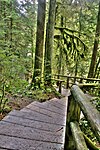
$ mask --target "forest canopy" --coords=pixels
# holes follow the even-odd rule
[[[69,1],[61,0],[38,0],[1,0],[0,3],[0,84],[6,83],[6,89],[10,92],[20,92],[24,90],[26,86],[30,83],[41,82],[40,80],[50,80],[53,74],[73,75],[75,76],[100,78],[100,41],[99,43],[100,35],[100,19],[99,0],[67,0]],[[93,51],[96,52],[93,57]]]

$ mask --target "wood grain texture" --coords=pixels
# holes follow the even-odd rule
[[[77,101],[80,106],[83,113],[85,117],[86,117],[90,124],[95,134],[99,141],[100,143],[100,114],[88,99],[79,87],[75,85],[74,84],[71,90],[71,92],[74,97],[75,101]]]
[[[3,149],[12,150],[64,150],[65,134],[66,119],[67,107],[67,98],[61,100],[55,99],[53,99],[44,103],[35,102],[27,106],[21,110],[19,111],[15,110],[9,113],[0,123],[0,144],[1,150]]]

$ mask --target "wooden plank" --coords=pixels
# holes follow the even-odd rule
[[[52,78],[52,80],[63,82],[65,82],[65,80],[58,79]]]
[[[42,104],[46,106],[45,107],[49,108],[48,107],[54,108],[55,106],[55,109],[59,109],[59,113],[61,111],[62,112],[66,112],[67,107],[67,103],[65,106],[58,105],[60,104],[54,101],[48,101],[45,103]]]
[[[71,150],[75,149],[75,142],[74,144],[72,133],[70,127],[70,122],[76,121],[79,122],[80,116],[80,107],[79,107],[77,102],[76,104],[76,102],[73,98],[71,94],[68,98],[68,106],[67,113],[66,128],[66,136],[65,145],[65,149]]]
[[[33,105],[29,106],[28,106],[22,109],[21,112],[34,112],[35,111],[42,114],[47,115],[54,118],[57,114],[58,115],[57,113],[43,109],[44,108],[40,108],[36,106],[31,106]],[[63,115],[59,114],[59,117],[66,116],[64,115]]]
[[[39,141],[24,139],[19,138],[15,137],[11,137],[3,135],[0,135],[0,145],[4,148],[16,150],[64,150],[64,148],[63,144],[51,143],[50,141],[49,143],[47,142]]]
[[[48,103],[50,103],[54,106],[60,109],[63,109],[64,106],[64,108],[67,107],[68,97],[65,97],[60,100],[58,99],[53,100],[53,99],[49,101],[45,101]]]
[[[60,75],[54,75],[57,76],[68,78],[72,78],[75,79],[73,78],[80,79],[91,81],[100,81],[100,79],[94,78],[89,78],[81,77],[75,76],[77,77],[73,76],[66,75],[62,75],[58,74]]]
[[[51,123],[39,122],[39,121],[27,119],[15,116],[14,116],[9,115],[5,117],[5,118],[1,121],[6,123],[7,122],[14,124],[17,124],[25,127],[29,127],[38,129],[47,131],[51,132],[55,132],[61,129],[62,128],[66,127],[62,125],[57,125],[56,123],[56,125]]]
[[[27,106],[20,111],[32,111],[33,110],[33,111],[39,112],[47,115],[47,114],[53,117],[54,116],[55,117],[56,114],[55,114],[55,112],[52,112],[52,110],[49,110],[36,106],[36,105],[34,106],[34,103],[33,103]],[[66,101],[63,98],[62,101],[65,101],[64,103],[65,103],[65,105],[62,105],[61,103],[58,102],[58,100],[55,101],[55,100],[51,100],[46,102],[46,103],[50,103],[58,107],[57,108],[59,108],[59,109],[64,109],[65,108],[65,110],[67,109],[67,100]],[[67,111],[65,111],[65,114],[63,116],[65,116]],[[59,114],[62,117],[62,114]],[[57,113],[58,114],[58,113]]]
[[[44,122],[56,124],[61,125],[65,125],[66,124],[66,120],[65,116],[59,117],[59,113],[58,116],[56,113],[55,117],[53,117],[46,115],[38,113],[34,111],[35,112],[31,111],[30,112],[26,111],[16,111],[18,110],[14,111],[16,110],[12,111],[13,112],[9,113],[10,114],[8,115],[15,116],[28,119],[33,120]]]
[[[99,141],[100,143],[100,114],[95,108],[93,104],[92,106],[92,104],[85,95],[79,87],[75,85],[73,85],[71,91],[74,98],[78,103],[79,104],[84,115],[86,117],[90,124],[95,134]]]
[[[43,150],[41,149],[48,150],[53,150],[55,149],[60,150],[64,150],[65,133],[66,117],[66,112],[67,99],[62,99],[65,101],[58,102],[58,100],[56,99],[52,99],[51,101],[51,105],[49,101],[43,104],[44,103],[35,102],[31,104],[25,108],[19,111],[13,111],[8,114],[0,123],[0,147],[5,149],[16,150],[18,149],[23,150]],[[48,107],[47,109],[45,108]],[[60,116],[59,114],[60,111]],[[49,107],[49,111],[48,109]]]
[[[96,83],[87,83],[83,84],[79,84],[77,85],[81,88],[90,87],[98,87],[99,89],[100,85],[100,84]]]
[[[68,99],[68,97],[64,97],[60,99],[56,98],[54,98],[48,101],[53,102],[51,101],[57,102],[57,105],[59,103],[62,107],[62,105],[65,106]]]
[[[56,102],[52,101],[47,101],[43,103],[42,103],[41,107],[45,107],[46,109],[50,109],[56,111],[56,112],[61,114],[65,114],[65,110],[67,105],[67,100],[66,100],[64,108],[63,106],[62,108],[60,104],[60,107],[58,103],[54,104]],[[36,103],[36,105],[37,105],[37,104]]]
[[[66,106],[68,98],[66,97],[65,97],[61,99],[54,98],[45,102],[41,103],[36,101],[37,102],[33,102],[27,106],[34,105],[36,105],[34,106],[41,104],[39,105],[43,104],[44,106],[44,104],[49,102],[50,103],[55,103],[56,106],[58,106],[58,108],[61,108]]]
[[[61,130],[54,132],[50,132],[46,131],[33,128],[21,126],[16,124],[12,124],[7,122],[6,123],[4,122],[0,122],[0,135],[6,135],[12,137],[22,138],[32,140],[40,141],[49,142],[63,144],[64,142],[64,136],[65,132],[64,134],[65,129],[63,127]]]
[[[55,114],[64,115],[65,113],[65,111],[56,107],[51,104],[49,104],[46,102],[44,102],[44,104],[43,102],[41,106],[41,103],[33,104],[35,103],[30,104],[36,106],[42,109],[48,110],[49,111],[57,113]]]
[[[9,150],[9,149],[5,149],[5,148],[0,147],[0,150]],[[10,150],[11,150],[11,149]]]
[[[86,145],[83,135],[77,122],[70,122],[70,125],[72,133],[76,147],[77,150],[88,150],[87,146]]]

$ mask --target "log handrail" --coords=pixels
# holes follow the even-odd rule
[[[83,88],[84,87],[98,87],[99,89],[100,84],[96,83],[86,83],[84,84],[78,84],[78,86]]]
[[[74,85],[73,86],[71,89],[71,92],[75,100],[79,105],[84,115],[89,122],[92,128],[95,133],[95,134],[99,141],[100,143],[100,113],[99,113],[88,99],[86,96],[78,86]]]
[[[88,150],[87,146],[85,141],[81,130],[77,122],[71,122],[70,125],[73,137],[75,142],[75,146],[77,150]]]
[[[72,78],[75,79],[73,78],[86,80],[93,81],[100,81],[100,79],[94,78],[89,78],[76,76],[63,75],[59,74],[54,74],[54,76],[56,76],[68,78]]]
[[[74,149],[76,146],[77,150],[83,149],[81,148],[83,147],[87,150],[86,145],[83,143],[85,142],[84,138],[84,134],[82,134],[78,125],[80,118],[80,112],[82,111],[84,115],[89,122],[93,131],[99,142],[100,142],[100,115],[99,111],[96,110],[95,106],[91,103],[87,97],[83,92],[77,85],[73,85],[71,89],[71,94],[68,99],[68,105],[67,114],[66,131],[66,139],[67,143],[66,149]],[[80,144],[77,142],[81,141],[82,143]],[[74,143],[73,141],[74,139]]]

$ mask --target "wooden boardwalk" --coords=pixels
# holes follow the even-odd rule
[[[66,119],[67,105],[67,97],[61,99],[57,99],[55,98],[49,101],[43,103],[35,102],[32,103],[21,110],[19,111],[15,110],[11,112],[1,121],[0,122],[0,150],[64,150],[65,134]]]

